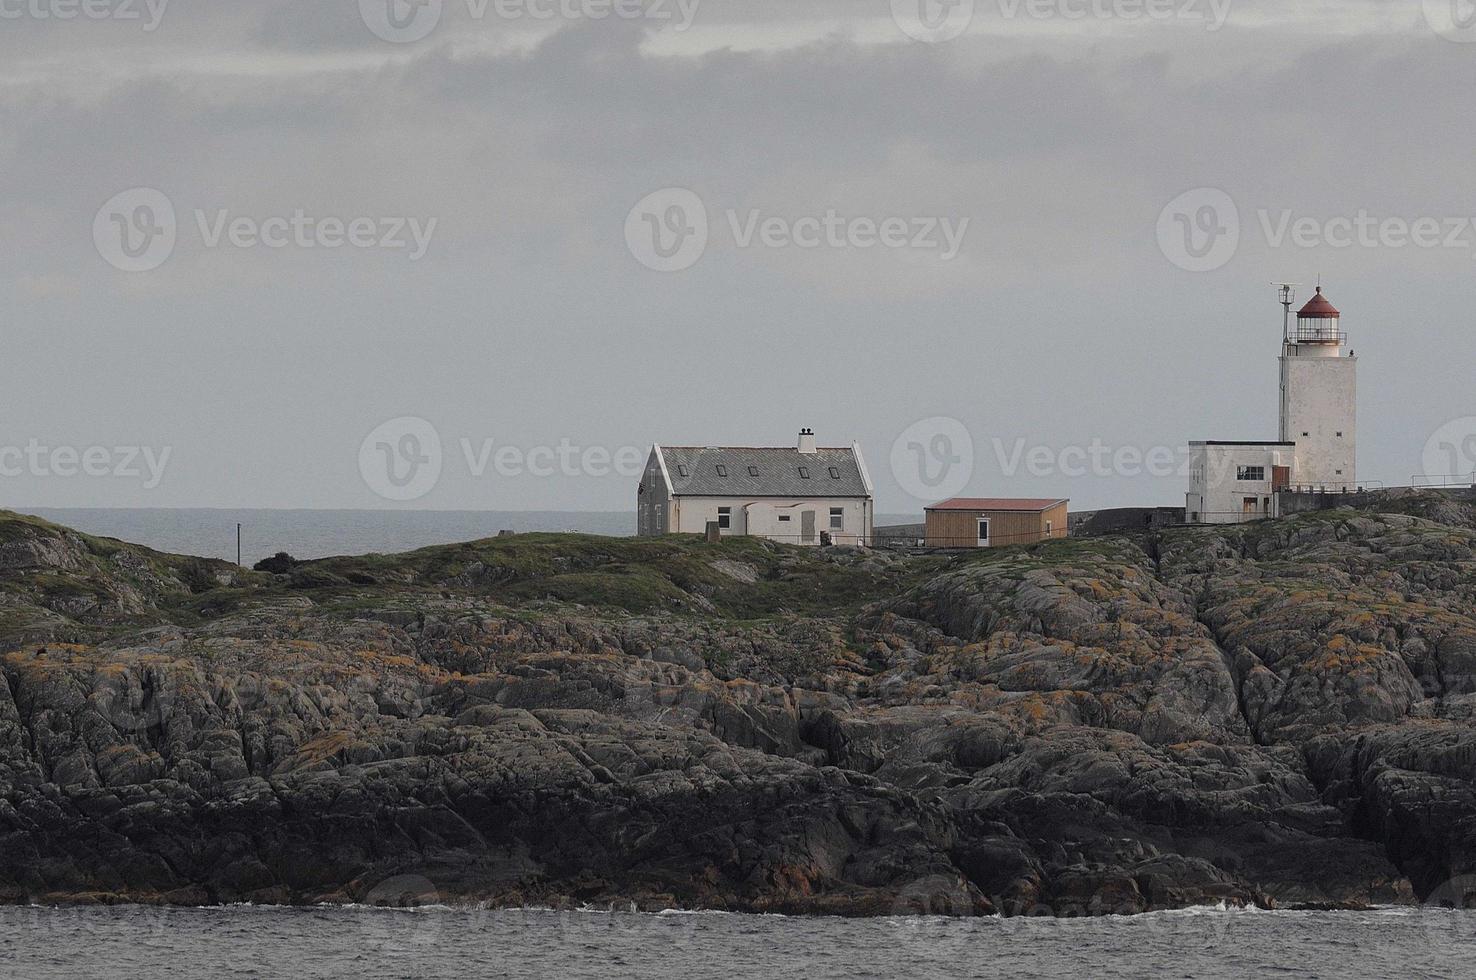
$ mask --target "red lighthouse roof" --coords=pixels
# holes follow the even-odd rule
[[[1298,312],[1298,317],[1302,319],[1336,319],[1340,317],[1340,312],[1323,296],[1321,287],[1317,286],[1316,295]]]

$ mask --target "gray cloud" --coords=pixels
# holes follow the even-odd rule
[[[376,506],[355,464],[360,439],[386,419],[412,414],[432,420],[447,443],[447,474],[422,507],[625,508],[634,490],[626,479],[475,479],[458,460],[460,438],[525,446],[784,441],[803,423],[835,442],[863,441],[890,510],[914,507],[884,471],[892,439],[915,420],[940,415],[963,419],[980,444],[977,491],[1066,493],[1086,504],[1174,500],[1182,480],[1013,478],[1000,473],[990,441],[1141,446],[1274,435],[1276,310],[1267,282],[1324,275],[1364,358],[1362,467],[1370,478],[1407,479],[1437,425],[1473,411],[1461,394],[1473,344],[1464,322],[1474,250],[1269,246],[1257,214],[1462,216],[1473,137],[1458,108],[1476,46],[1448,43],[1423,26],[1419,4],[1237,4],[1223,31],[1190,24],[1017,23],[984,9],[970,34],[942,46],[911,42],[893,27],[886,3],[707,3],[684,37],[616,20],[549,25],[472,23],[458,9],[422,44],[388,45],[363,28],[354,3],[179,4],[152,35],[121,24],[20,23],[0,36],[0,206],[7,272],[0,280],[14,369],[0,444],[133,442],[174,447],[170,473],[156,491],[107,480],[8,479],[6,496],[29,504]],[[781,216],[940,216],[971,221],[963,255],[949,264],[911,251],[736,248],[727,238],[726,210]],[[436,218],[435,239],[419,263],[391,251],[205,247],[195,213]],[[696,267],[668,276],[648,271],[627,250],[622,227],[637,199],[670,185],[697,191],[714,219],[714,241]],[[114,194],[139,185],[161,189],[180,212],[180,245],[158,271],[126,275],[104,263],[91,241],[95,211]],[[1244,239],[1233,261],[1208,275],[1183,273],[1160,254],[1154,227],[1165,203],[1194,187],[1223,188],[1241,209]]]

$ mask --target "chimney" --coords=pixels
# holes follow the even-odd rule
[[[798,449],[799,453],[807,455],[813,455],[817,453],[817,448],[815,435],[813,429],[805,428],[800,431],[798,443]]]

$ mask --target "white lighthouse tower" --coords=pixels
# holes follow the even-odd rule
[[[1295,328],[1290,324],[1290,309],[1293,301],[1290,287],[1283,286],[1282,300],[1286,313],[1280,368],[1280,442],[1296,444],[1291,481],[1295,487],[1315,490],[1342,491],[1356,488],[1356,357],[1347,348],[1347,336],[1340,329],[1340,313],[1323,294],[1320,284],[1314,297],[1298,312]]]

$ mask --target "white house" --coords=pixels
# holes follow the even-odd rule
[[[1280,438],[1274,442],[1203,441],[1190,443],[1191,486],[1186,496],[1186,520],[1191,523],[1232,523],[1279,515],[1276,493],[1285,490],[1340,492],[1356,489],[1356,357],[1346,347],[1347,336],[1340,329],[1340,313],[1323,295],[1320,285],[1313,299],[1299,311],[1294,330],[1289,319],[1293,298],[1291,286],[1282,286],[1282,304],[1285,310],[1280,365]]]
[[[1186,500],[1186,520],[1190,523],[1230,523],[1276,516],[1276,489],[1285,487],[1297,444],[1279,442],[1265,443],[1204,441],[1190,443],[1191,487]]]
[[[873,490],[860,448],[818,448],[813,430],[804,429],[795,447],[754,448],[653,446],[638,491],[638,535],[655,536],[673,533],[704,533],[709,522],[717,522],[723,535],[751,535],[799,545],[819,545],[824,534],[835,544],[869,543],[874,525]]]

